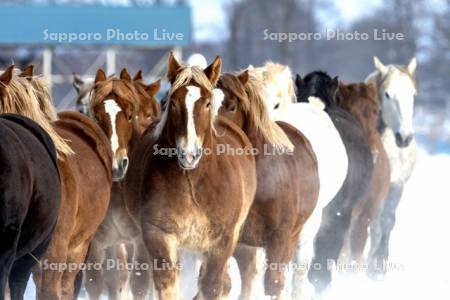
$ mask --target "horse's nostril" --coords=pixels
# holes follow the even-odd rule
[[[123,158],[120,164],[122,170],[126,170],[128,166],[129,160],[128,158]]]

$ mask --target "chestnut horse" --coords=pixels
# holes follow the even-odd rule
[[[242,130],[226,119],[216,116],[212,96],[213,88],[220,76],[221,61],[218,56],[212,64],[203,70],[198,67],[190,67],[179,64],[171,52],[168,63],[168,79],[171,84],[166,107],[158,124],[153,128],[145,133],[132,155],[130,169],[127,175],[125,192],[128,208],[141,230],[147,248],[154,263],[153,273],[155,286],[161,300],[178,299],[179,265],[178,250],[184,248],[203,253],[204,260],[199,279],[199,290],[196,299],[219,299],[228,294],[231,284],[227,269],[227,262],[234,251],[245,220],[255,195],[256,185],[256,175],[255,160],[251,152],[252,145]],[[225,147],[225,151],[218,152]]]
[[[105,215],[109,202],[111,187],[111,155],[109,141],[95,122],[80,113],[72,112],[59,113],[55,120],[56,113],[48,93],[39,92],[38,88],[47,89],[44,81],[39,77],[21,74],[26,77],[14,76],[7,88],[22,85],[23,94],[35,95],[31,97],[17,97],[9,106],[9,111],[28,116],[42,126],[50,135],[55,142],[59,157],[58,164],[61,180],[61,205],[57,224],[48,248],[42,259],[42,269],[34,271],[38,299],[73,299],[75,278],[79,271],[80,264],[84,263],[87,251],[90,243]],[[76,266],[69,270],[68,265]],[[32,111],[29,106],[35,107]]]
[[[353,212],[352,221],[349,234],[349,253],[344,253],[346,259],[350,259],[358,263],[365,263],[362,258],[368,235],[368,230],[373,220],[380,214],[380,209],[383,205],[389,189],[390,177],[390,172],[389,161],[379,133],[377,129],[377,120],[380,106],[377,100],[377,93],[373,85],[362,83],[355,83],[346,85],[340,82],[337,96],[337,101],[338,105],[348,111],[360,121],[368,138],[370,148],[373,156],[374,168],[370,184],[368,189]]]
[[[237,125],[246,133],[258,153],[256,157],[257,182],[258,186],[254,202],[248,216],[239,242],[254,247],[263,247],[266,251],[268,268],[265,272],[265,294],[277,299],[284,288],[284,270],[294,255],[302,229],[316,206],[319,192],[319,178],[316,157],[309,142],[302,133],[287,123],[271,121],[267,110],[263,82],[245,71],[239,75],[225,74],[219,79],[218,87],[224,95],[219,113],[233,121]],[[241,299],[251,299],[251,281],[252,277],[248,270],[254,264],[255,258],[249,258],[249,253],[243,253],[244,249],[239,249],[235,254],[242,276],[242,290]]]
[[[160,86],[160,81],[145,86],[138,72],[133,81],[125,68],[123,69],[119,79],[111,77],[107,78],[103,71],[98,69],[90,103],[90,110],[93,116],[111,141],[111,147],[118,147],[112,149],[116,160],[127,159],[143,131],[154,121],[159,118],[159,105],[155,98]],[[134,224],[130,218],[126,209],[122,193],[123,189],[123,183],[119,181],[125,174],[126,168],[121,175],[114,179],[110,205],[106,216],[91,245],[87,262],[104,262],[106,258],[117,259],[116,251],[121,243],[134,244],[135,261],[142,263],[148,263],[147,251],[143,245],[133,239],[137,234]],[[86,276],[85,285],[90,299],[99,299],[103,288],[103,282],[108,286],[108,299],[117,299],[120,293],[125,291],[119,289],[117,270],[88,270]],[[131,282],[132,291],[135,299],[142,299],[146,297],[149,289],[149,279],[145,270],[133,270]],[[128,248],[128,255],[133,255],[132,249]],[[138,272],[140,276],[134,276]]]
[[[6,288],[9,283],[11,300],[22,299],[33,267],[46,251],[57,221],[61,198],[61,188],[57,165],[57,158],[56,149],[51,136],[47,133],[36,123],[30,119],[16,114],[3,114],[8,111],[19,111],[17,104],[19,98],[30,111],[29,115],[38,115],[42,117],[41,121],[45,122],[33,94],[26,91],[20,83],[13,79],[13,65],[0,75],[0,217],[0,235],[2,239],[0,249],[0,300],[5,299]]]

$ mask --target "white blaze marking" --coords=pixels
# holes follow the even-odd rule
[[[121,109],[118,105],[116,101],[112,99],[109,99],[104,101],[105,110],[107,114],[108,114],[110,118],[112,131],[111,140],[111,144],[113,153],[115,153],[119,147],[119,143],[117,134],[116,125],[116,119],[117,113],[121,111]]]
[[[223,89],[219,89],[215,88],[217,89],[213,89],[213,98],[214,106],[215,110],[214,115],[217,115],[219,110],[223,103],[225,95],[224,94],[222,90]]]
[[[193,86],[186,86],[188,91],[186,95],[185,102],[188,117],[187,124],[187,138],[185,146],[185,151],[193,153],[196,149],[197,134],[196,132],[194,120],[194,109],[196,101],[200,99],[201,95],[201,91],[199,87]]]

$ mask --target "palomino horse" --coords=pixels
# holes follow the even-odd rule
[[[351,113],[360,121],[368,138],[369,143],[373,157],[374,167],[369,189],[367,190],[359,204],[354,210],[349,236],[349,241],[347,253],[343,253],[344,261],[353,261],[361,264],[366,262],[362,258],[368,235],[369,226],[378,215],[386,197],[389,188],[390,176],[389,161],[380,136],[377,130],[377,119],[379,111],[379,105],[375,88],[371,84],[367,85],[363,83],[356,83],[345,85],[341,81],[337,95],[337,104]]]
[[[0,179],[0,235],[2,240],[0,248],[0,300],[5,299],[5,292],[7,284],[9,284],[11,300],[22,299],[33,267],[46,251],[57,221],[61,198],[61,188],[57,165],[57,156],[55,146],[52,141],[52,136],[47,133],[37,124],[31,120],[22,116],[13,114],[2,114],[5,112],[20,111],[22,107],[18,103],[23,101],[23,105],[30,110],[28,115],[37,117],[42,124],[46,123],[46,119],[42,116],[34,94],[26,89],[13,78],[13,65],[0,75]]]
[[[223,92],[224,96],[219,113],[233,121],[246,133],[258,153],[256,157],[256,165],[258,185],[255,198],[241,235],[240,242],[249,246],[265,248],[269,267],[265,273],[265,294],[278,299],[285,285],[284,271],[295,253],[299,237],[305,224],[311,215],[317,203],[319,191],[319,179],[316,158],[311,146],[305,137],[298,130],[284,122],[275,122],[270,120],[265,101],[266,95],[262,81],[245,71],[239,75],[225,74],[220,77],[218,88]],[[240,249],[235,254],[239,267],[242,272],[242,290],[241,299],[251,299],[250,284],[253,276],[248,276],[249,265],[254,264],[255,259],[249,259],[247,254],[241,255],[244,250]]]
[[[228,259],[233,254],[246,218],[255,195],[256,185],[256,175],[255,160],[251,152],[252,145],[244,133],[234,124],[220,117],[216,117],[212,96],[213,88],[220,76],[221,62],[219,56],[204,70],[179,64],[171,53],[168,64],[168,78],[171,83],[167,106],[162,115],[161,121],[143,136],[130,161],[130,168],[126,178],[126,199],[129,210],[141,228],[145,243],[154,263],[153,273],[155,286],[161,300],[178,299],[178,286],[180,265],[178,261],[178,249],[183,248],[200,252],[205,256],[199,280],[199,290],[196,299],[218,299],[228,294],[231,282],[227,270]]]
[[[141,77],[137,76],[132,80],[126,69],[122,69],[120,80],[112,77],[107,78],[103,70],[98,70],[90,104],[92,114],[110,140],[113,150],[116,159],[128,158],[143,131],[155,120],[159,119],[159,105],[155,98],[160,86],[159,81],[149,85],[144,84]],[[127,212],[122,194],[123,182],[114,182],[108,212],[91,245],[89,253],[88,262],[104,262],[106,257],[115,259],[117,248],[121,243],[133,243],[133,237],[139,234]],[[86,273],[85,285],[90,299],[98,299],[103,289],[103,282],[108,286],[108,299],[115,299],[119,298],[118,277],[119,273],[114,270],[91,270]],[[145,270],[132,270],[131,288],[135,299],[145,298],[149,287],[149,279]],[[148,263],[147,251],[141,243],[136,243],[134,250],[136,263]],[[134,276],[136,272],[140,272],[140,276]],[[114,180],[120,180],[120,176]]]
[[[47,250],[42,260],[42,268],[34,273],[39,299],[72,299],[74,292],[74,282],[80,266],[84,262],[89,245],[98,227],[104,218],[109,202],[111,187],[111,168],[112,162],[109,141],[98,126],[90,119],[76,112],[65,112],[58,115],[58,119],[53,119],[56,114],[50,98],[46,98],[49,93],[39,93],[35,86],[39,85],[43,89],[48,88],[40,77],[26,77],[13,76],[10,84],[24,86],[24,94],[37,95],[31,99],[24,97],[16,97],[14,107],[21,108],[16,112],[29,117],[40,124],[52,136],[58,150],[59,157],[58,164],[61,180],[61,205],[55,230]],[[34,102],[34,112],[29,109],[30,101]],[[45,107],[52,112],[51,115],[38,107]]]
[[[298,75],[296,79],[297,91],[297,98],[299,102],[319,101],[325,106],[325,110],[329,115],[340,135],[346,148],[348,160],[348,173],[343,185],[333,200],[324,208],[320,227],[315,240],[315,253],[313,264],[321,267],[311,268],[308,275],[311,283],[315,286],[317,292],[321,292],[330,285],[332,275],[329,260],[336,262],[340,253],[346,236],[350,226],[353,208],[358,205],[362,195],[366,193],[369,187],[373,168],[373,159],[365,132],[360,122],[351,114],[337,105],[335,101],[335,97],[339,83],[337,78],[333,79],[324,72],[317,71],[309,74],[303,79]]]
[[[373,246],[370,254],[369,273],[377,277],[383,277],[386,271],[383,266],[389,256],[389,241],[391,232],[395,224],[395,212],[402,195],[404,186],[411,176],[416,160],[416,143],[414,138],[413,121],[414,97],[416,93],[415,71],[416,67],[416,58],[411,59],[407,66],[391,65],[385,65],[375,56],[374,61],[376,70],[367,77],[366,82],[373,83],[378,92],[378,99],[381,106],[378,127],[390,164],[390,186],[387,198],[380,214],[371,227],[371,242]]]
[[[346,150],[340,135],[329,116],[324,110],[325,107],[321,101],[313,97],[309,98],[309,102],[293,103],[296,99],[291,70],[286,66],[268,61],[264,66],[256,68],[249,68],[251,73],[263,80],[269,95],[266,99],[270,114],[272,119],[284,121],[292,125],[302,132],[311,144],[317,158],[320,183],[320,188],[318,202],[314,211],[303,228],[294,262],[292,286],[293,299],[310,299],[314,293],[314,289],[307,279],[308,270],[314,255],[314,239],[319,229],[322,215],[323,208],[335,197],[342,185],[347,174],[348,162]]]

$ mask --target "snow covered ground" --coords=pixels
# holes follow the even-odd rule
[[[404,195],[398,209],[397,222],[392,235],[390,261],[400,268],[389,273],[383,282],[375,282],[362,275],[337,275],[325,298],[327,300],[353,299],[378,300],[416,299],[445,300],[450,299],[450,260],[447,256],[450,252],[450,154],[442,154],[430,155],[423,147],[419,149],[417,164],[414,173],[406,187]],[[240,281],[236,265],[232,265],[231,270],[233,281],[232,299],[236,299],[239,292]],[[34,286],[30,283],[25,299],[34,299]],[[263,299],[262,284],[259,284],[256,299]]]

